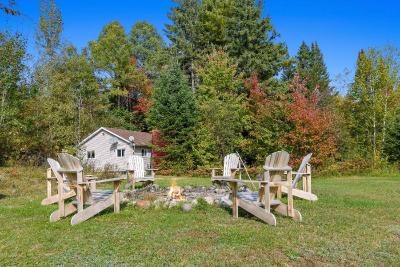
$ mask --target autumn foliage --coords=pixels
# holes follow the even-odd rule
[[[304,82],[296,75],[289,85],[292,101],[285,103],[287,119],[292,129],[282,136],[281,142],[290,149],[292,160],[294,164],[298,164],[306,154],[313,153],[312,162],[315,165],[320,165],[327,162],[329,158],[333,159],[336,152],[336,143],[335,118],[332,112],[318,106],[318,92],[317,88],[310,96],[307,96],[307,89]]]

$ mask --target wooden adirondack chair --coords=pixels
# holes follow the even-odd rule
[[[58,194],[53,194],[53,188],[57,183],[57,178],[54,173],[53,173],[51,168],[48,168],[47,171],[47,178],[46,176],[47,182],[47,197],[45,198],[41,201],[41,205],[48,205],[52,204],[57,203],[59,198]],[[66,199],[70,198],[74,196],[75,196],[75,191],[70,189],[65,183],[67,182],[64,179],[63,193],[63,197]]]
[[[276,219],[273,213],[271,212],[272,210],[280,214],[291,217],[296,220],[301,221],[302,218],[300,212],[299,212],[293,208],[293,200],[290,194],[288,194],[288,205],[281,202],[280,197],[281,187],[291,184],[291,169],[288,165],[289,155],[286,151],[280,151],[274,153],[267,157],[264,169],[263,179],[258,181],[254,180],[248,180],[236,179],[232,177],[217,176],[213,179],[228,182],[232,191],[231,196],[231,203],[233,218],[238,218],[238,206],[267,223],[276,226]],[[254,183],[259,185],[259,192],[243,191],[245,192],[238,192],[238,187],[239,183]],[[287,181],[283,180],[287,177]]]
[[[302,218],[300,212],[293,208],[292,179],[292,168],[288,166],[289,158],[289,154],[285,151],[279,151],[273,153],[267,157],[265,162],[263,180],[269,182],[267,183],[261,184],[258,197],[260,202],[264,203],[264,208],[269,212],[271,209],[283,215],[291,217],[296,220],[301,221]],[[287,205],[281,202],[283,188],[287,188]]]
[[[134,188],[136,182],[143,182],[147,184],[149,183],[153,183],[155,179],[155,171],[158,169],[145,169],[144,161],[143,157],[135,155],[133,155],[129,157],[128,162],[127,175],[127,179],[130,185]],[[146,172],[151,174],[146,176]],[[131,176],[131,172],[133,172],[133,176]]]
[[[114,206],[114,212],[118,213],[120,209],[120,198],[119,187],[122,180],[126,180],[123,177],[99,180],[86,180],[83,174],[83,169],[78,159],[66,153],[61,153],[59,156],[59,162],[49,158],[48,162],[58,181],[58,193],[59,197],[58,204],[59,207],[57,211],[53,212],[50,217],[51,222],[57,221],[77,211],[77,213],[71,218],[71,224],[74,225],[84,221],[92,217],[110,206]],[[75,191],[76,197],[75,201],[66,205],[64,202],[63,191],[64,179],[66,179],[69,187]],[[114,183],[114,190],[96,190],[96,184],[110,182]]]
[[[214,180],[220,180],[234,178],[237,172],[239,172],[239,179],[241,179],[241,172],[242,168],[240,166],[240,160],[237,154],[236,153],[232,153],[227,155],[224,157],[224,167],[222,168],[211,168],[212,173],[211,174],[211,179]],[[222,176],[217,176],[216,173],[217,170],[222,170]]]
[[[297,197],[312,201],[317,201],[318,197],[314,194],[311,191],[311,165],[309,164],[310,158],[311,160],[312,152],[304,157],[297,172],[292,172],[292,175],[296,176],[293,180],[292,185],[292,194]],[[303,189],[302,190],[298,189],[297,188],[298,183],[301,177],[302,179],[303,177],[302,185]],[[282,188],[282,192],[287,193],[287,188]]]

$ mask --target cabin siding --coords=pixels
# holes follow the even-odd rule
[[[102,130],[88,140],[80,146],[80,157],[83,159],[84,163],[92,167],[96,170],[116,170],[121,171],[126,170],[129,156],[133,154],[134,150],[132,145],[106,131]],[[142,149],[151,150],[147,147],[135,146],[135,155],[142,155]],[[151,157],[151,153],[149,153],[144,159],[146,167],[150,167]],[[125,153],[124,157],[117,157],[117,149],[125,149]],[[88,159],[87,156],[87,151],[95,151],[95,157],[93,160],[92,158]]]

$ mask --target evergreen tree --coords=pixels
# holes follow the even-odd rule
[[[226,39],[225,44],[228,48],[228,54],[233,58],[238,60],[238,70],[244,73],[246,77],[250,77],[255,72],[261,80],[266,80],[277,75],[287,60],[288,54],[286,45],[284,43],[276,42],[279,36],[272,24],[270,17],[263,17],[263,1],[251,0],[232,0],[232,13],[227,19]]]
[[[329,76],[320,48],[316,42],[311,43],[311,48],[303,41],[297,53],[296,60],[296,71],[299,75],[302,80],[306,82],[306,86],[310,92],[317,89],[323,94],[331,94],[331,89],[329,86]]]
[[[303,41],[299,48],[298,52],[296,56],[296,62],[297,66],[296,67],[296,71],[299,75],[299,76],[302,80],[306,80],[309,78],[312,66],[312,60],[311,51],[308,45]],[[315,88],[310,89],[314,91]]]
[[[167,27],[167,35],[178,51],[185,55],[184,67],[191,75],[193,89],[195,85],[195,71],[192,63],[215,49],[225,50],[229,56],[237,61],[238,65],[238,72],[244,73],[245,77],[250,77],[251,73],[256,73],[263,80],[269,79],[277,75],[287,60],[287,47],[282,43],[276,42],[278,35],[272,25],[269,17],[262,17],[263,5],[261,1],[251,0],[224,0],[220,1],[212,0],[205,0],[201,2],[193,0],[188,0],[184,1],[179,1],[179,6],[173,8],[170,17],[173,23]]]
[[[330,81],[328,72],[324,61],[323,56],[317,42],[312,42],[310,53],[311,57],[311,67],[308,84],[308,88],[317,88],[321,93],[325,93],[329,94],[331,93],[331,89],[329,86]]]
[[[195,74],[194,63],[198,56],[198,48],[197,43],[199,39],[198,34],[198,18],[200,6],[200,0],[172,0],[177,5],[172,8],[168,16],[173,23],[166,25],[166,35],[173,44],[173,48],[177,50],[177,55],[179,58],[185,71],[190,75],[190,80],[192,91],[195,92]]]
[[[152,98],[152,105],[148,115],[147,122],[153,129],[158,131],[162,142],[166,144],[165,147],[159,148],[165,155],[162,161],[162,165],[179,170],[185,170],[193,168],[193,160],[192,156],[193,150],[193,130],[197,121],[197,114],[195,102],[193,94],[190,89],[186,76],[179,66],[175,63],[164,70],[161,74],[160,78],[156,81]]]

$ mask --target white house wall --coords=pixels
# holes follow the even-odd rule
[[[105,131],[101,131],[81,145],[81,157],[85,163],[93,167],[97,170],[103,170],[106,168],[111,168],[117,170],[125,170],[127,166],[128,161],[128,157],[133,154],[133,147],[129,144],[120,139]],[[125,149],[125,157],[117,157],[117,149]],[[95,159],[87,159],[87,151],[95,151]],[[141,155],[142,147],[135,147],[135,154]],[[145,164],[150,162],[150,158],[145,158]]]

